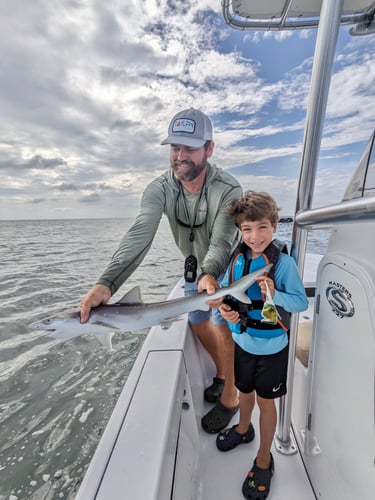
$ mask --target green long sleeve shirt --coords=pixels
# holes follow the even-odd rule
[[[194,255],[198,262],[198,274],[205,273],[209,274],[216,278],[226,269],[232,252],[239,241],[239,233],[227,211],[228,206],[242,195],[242,189],[234,177],[213,165],[207,164],[207,169],[205,185],[202,193],[189,194],[186,190],[182,195],[180,186],[171,169],[152,181],[145,189],[142,198],[140,211],[134,223],[122,239],[117,250],[97,283],[109,286],[113,295],[141,263],[151,246],[163,213],[168,219],[174,239],[183,256]],[[193,228],[194,240],[190,241],[191,227],[186,227],[181,224],[200,226]]]

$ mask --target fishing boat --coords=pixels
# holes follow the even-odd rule
[[[278,424],[272,450],[275,462],[275,470],[269,500],[370,500],[375,496],[375,261],[372,254],[375,241],[375,158],[374,133],[370,139],[341,203],[315,208],[311,206],[329,86],[338,32],[341,24],[351,24],[350,32],[356,36],[374,33],[374,2],[357,0],[284,0],[276,1],[222,0],[223,17],[229,26],[243,30],[281,30],[316,27],[318,31],[307,113],[293,230],[291,253],[296,260],[309,295],[310,307],[305,313],[293,316],[290,332],[290,349],[288,371],[288,393],[278,401]],[[238,500],[242,498],[241,485],[257,450],[258,432],[254,442],[225,453],[216,450],[215,437],[201,430],[201,418],[211,407],[203,399],[203,391],[215,375],[213,362],[192,334],[185,316],[172,323],[171,328],[152,327],[136,360],[76,496],[77,500],[189,500]],[[327,227],[331,230],[326,254],[311,259],[306,250],[308,232]],[[179,281],[169,298],[183,295],[183,282]],[[253,415],[256,429],[257,415]]]

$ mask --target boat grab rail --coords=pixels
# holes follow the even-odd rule
[[[375,219],[375,196],[373,197],[359,198],[341,202],[336,204],[303,211],[301,211],[295,215],[295,222],[299,227],[311,230],[320,229],[323,227],[331,227],[338,224],[343,224]]]

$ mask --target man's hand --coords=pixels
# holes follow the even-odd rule
[[[112,294],[110,288],[104,285],[98,284],[93,286],[91,290],[85,295],[80,304],[80,320],[82,324],[88,321],[90,314],[91,308],[96,307],[102,304],[106,304],[110,299]]]
[[[206,273],[198,282],[198,292],[206,291],[208,295],[213,295],[216,291],[216,290],[220,288],[218,283],[216,279]],[[222,298],[213,300],[209,300],[206,302],[210,308],[218,308],[222,302]]]
[[[197,285],[198,287],[198,292],[206,291],[208,295],[213,295],[215,292],[219,287],[218,282],[211,276],[207,274],[204,274],[199,280]]]

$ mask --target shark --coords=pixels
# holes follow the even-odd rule
[[[166,329],[184,314],[194,310],[209,310],[208,301],[215,300],[229,295],[246,304],[252,304],[246,292],[249,287],[253,285],[257,278],[268,272],[273,264],[269,264],[251,273],[250,273],[226,287],[217,289],[213,295],[209,295],[204,291],[193,295],[151,303],[144,303],[141,297],[141,291],[139,286],[134,287],[121,298],[118,302],[101,305],[92,309],[87,323],[81,323],[79,309],[64,311],[53,316],[34,322],[29,326],[34,330],[47,331],[52,337],[64,340],[87,334],[94,334],[97,338],[108,350],[112,350],[112,336],[116,333],[131,332],[159,325]]]

